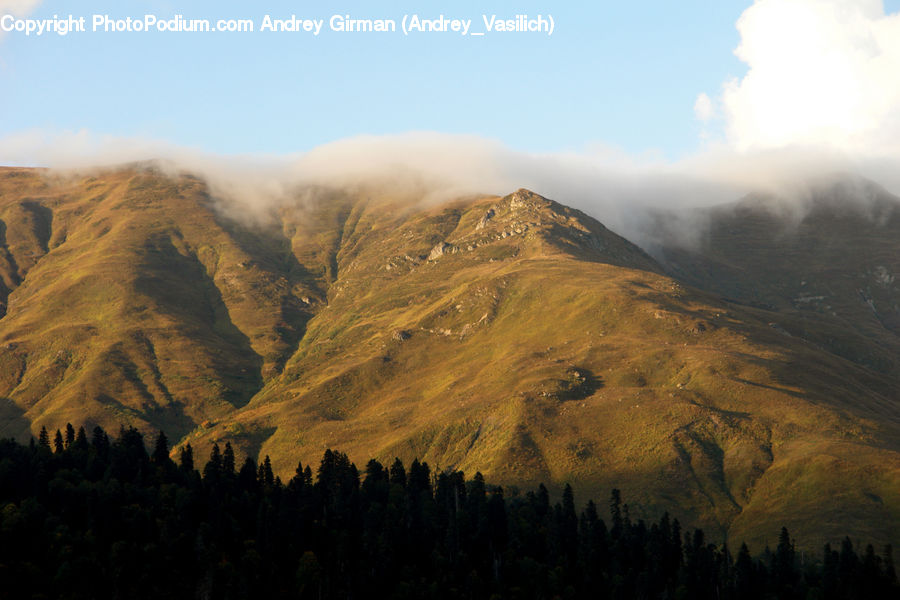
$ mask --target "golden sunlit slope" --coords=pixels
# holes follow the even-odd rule
[[[146,428],[163,427],[177,438],[207,419],[227,414],[250,399],[267,375],[279,369],[301,335],[309,310],[299,297],[315,296],[316,282],[294,260],[287,242],[234,229],[214,211],[204,185],[190,177],[172,180],[144,171],[122,171],[93,177],[52,180],[43,172],[9,169],[0,172],[0,257],[6,300],[0,328],[0,391],[22,414],[4,423],[3,433],[14,434],[46,424],[55,427],[64,422],[131,423]]]
[[[605,497],[612,486],[620,487],[636,516],[664,511],[730,539],[773,544],[782,525],[810,546],[848,534],[875,542],[900,541],[900,423],[896,370],[868,366],[789,334],[796,321],[773,310],[731,303],[673,280],[650,256],[588,216],[522,189],[506,197],[473,198],[424,207],[384,193],[310,190],[252,220],[225,218],[200,181],[134,170],[56,181],[37,171],[9,170],[0,173],[0,218],[5,224],[3,276],[9,308],[0,322],[0,392],[5,435],[88,421],[110,426],[128,421],[148,432],[161,426],[180,444],[191,442],[203,456],[213,441],[230,441],[244,454],[270,454],[279,474],[289,477],[299,460],[315,463],[326,447],[342,449],[354,460],[424,457],[433,467],[483,471],[489,480],[510,484],[572,482],[581,499]]]
[[[539,481],[573,482],[581,493],[604,494],[611,486],[622,486],[634,509],[655,512],[669,508],[710,529],[758,542],[774,537],[783,522],[816,541],[850,527],[875,539],[895,539],[897,531],[899,413],[892,399],[895,380],[796,341],[771,326],[769,312],[732,306],[669,279],[647,255],[585,215],[523,190],[504,198],[486,198],[411,212],[383,201],[358,202],[346,213],[327,305],[311,319],[305,336],[283,371],[233,417],[190,438],[196,443],[230,439],[248,452],[273,455],[277,469],[289,475],[298,459],[313,463],[327,446],[346,449],[355,460],[421,457],[440,468],[481,469],[490,480],[521,484]]]

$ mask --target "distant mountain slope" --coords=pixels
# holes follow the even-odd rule
[[[741,303],[764,307],[785,316],[787,331],[871,369],[896,375],[900,368],[900,200],[869,181],[848,178],[832,184],[817,186],[804,202],[787,202],[759,196],[749,197],[737,203],[700,211],[696,218],[707,225],[701,246],[689,249],[674,243],[663,244],[660,255],[669,272],[683,281]]]
[[[722,300],[723,291],[694,279],[706,292],[684,285],[638,248],[586,215],[527,191],[424,207],[386,193],[313,190],[255,220],[227,218],[200,181],[133,169],[57,182],[42,172],[12,169],[0,172],[0,219],[4,224],[2,275],[8,308],[0,323],[0,387],[3,433],[15,435],[87,420],[111,427],[125,421],[148,431],[162,427],[179,443],[192,443],[202,457],[213,441],[231,441],[242,453],[271,455],[277,472],[290,474],[299,455],[304,464],[317,460],[325,446],[345,450],[355,460],[424,457],[433,467],[477,470],[504,484],[571,481],[582,495],[603,496],[614,486],[622,488],[636,516],[670,510],[681,518],[736,540],[773,543],[782,524],[811,545],[850,532],[873,542],[900,541],[900,413],[897,369],[859,356],[888,356],[881,336],[858,335],[859,353],[849,355],[790,333],[805,323],[803,314]],[[876,264],[894,272],[886,257]]]

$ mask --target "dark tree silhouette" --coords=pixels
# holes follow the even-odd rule
[[[121,598],[313,598],[317,600],[357,598],[481,599],[622,598],[735,600],[765,598],[845,600],[900,597],[890,546],[879,555],[871,544],[857,548],[847,537],[837,551],[826,545],[821,561],[798,564],[794,543],[784,528],[774,551],[755,558],[744,544],[733,558],[727,546],[712,545],[700,529],[683,532],[678,521],[666,514],[656,522],[633,521],[617,489],[611,495],[607,522],[590,500],[579,513],[571,486],[564,486],[556,502],[545,485],[524,494],[490,485],[479,472],[468,480],[459,470],[433,473],[427,462],[394,460],[390,468],[370,459],[362,475],[344,453],[326,450],[314,476],[310,465],[298,464],[286,486],[274,474],[268,456],[259,465],[248,456],[235,476],[232,445],[213,446],[202,476],[194,468],[192,447],[183,446],[178,469],[169,460],[167,439],[160,433],[149,456],[141,433],[126,427],[112,440],[97,426],[89,444],[82,428],[61,451],[51,454],[45,428],[38,442],[26,446],[0,439],[0,597],[114,600]]]
[[[171,461],[169,454],[169,447],[168,440],[164,432],[160,431],[156,440],[152,457],[153,462],[159,465],[168,465]]]

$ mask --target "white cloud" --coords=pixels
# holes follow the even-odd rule
[[[736,23],[742,40],[735,54],[750,67],[743,79],[726,82],[720,99],[725,118],[726,136],[732,146],[741,151],[793,146],[830,147],[856,155],[871,156],[887,154],[900,157],[900,14],[886,15],[881,0],[757,0]]]
[[[694,110],[695,118],[700,121],[705,123],[713,119],[715,112],[712,100],[706,93],[700,93],[697,97],[694,106]]]
[[[900,170],[895,159],[859,160],[825,148],[818,151],[786,149],[744,154],[725,147],[714,148],[675,163],[627,155],[602,146],[579,153],[533,154],[515,151],[494,140],[477,137],[424,132],[387,136],[361,136],[323,145],[307,153],[284,156],[219,156],[159,141],[96,135],[86,131],[61,134],[32,131],[0,138],[0,164],[38,165],[77,170],[153,159],[174,172],[189,172],[205,177],[213,193],[231,213],[258,217],[290,197],[302,185],[315,185],[348,188],[376,185],[393,196],[410,195],[428,202],[471,194],[506,194],[522,186],[589,213],[615,231],[649,248],[654,244],[646,220],[649,211],[660,209],[683,214],[670,224],[687,240],[701,227],[685,209],[735,201],[750,191],[759,191],[806,200],[811,183],[836,173],[854,173],[869,177],[897,193],[900,189]]]

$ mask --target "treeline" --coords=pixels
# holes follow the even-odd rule
[[[170,459],[167,437],[161,433],[149,453],[141,433],[124,428],[114,440],[98,427],[90,434],[69,426],[51,440],[46,431],[29,445],[0,440],[0,598],[118,599],[149,598],[513,598],[646,598],[747,599],[770,598],[827,599],[900,597],[889,546],[879,556],[870,545],[859,554],[848,538],[838,550],[826,546],[821,560],[801,565],[787,531],[783,529],[776,549],[754,559],[743,545],[734,557],[728,548],[709,543],[701,530],[685,532],[668,515],[653,523],[632,519],[615,489],[603,519],[593,501],[578,512],[570,486],[554,504],[544,486],[523,495],[505,497],[503,488],[487,485],[479,473],[467,481],[462,472],[433,473],[425,462],[383,464],[371,459],[361,474],[343,453],[327,450],[316,470],[300,465],[286,484],[273,474],[268,457],[259,465],[249,458],[238,467],[231,446],[216,447],[198,472],[190,445],[182,449],[177,463]]]

